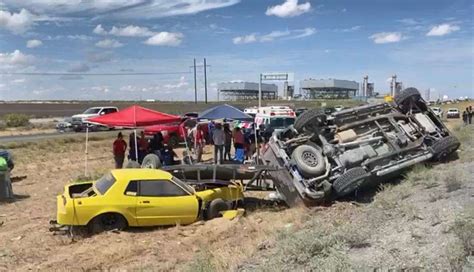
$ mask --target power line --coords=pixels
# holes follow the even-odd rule
[[[187,71],[189,72],[147,72],[125,73],[67,73],[45,72],[0,72],[0,75],[13,75],[34,76],[132,76],[145,75],[143,76],[152,75],[172,75],[187,74],[191,74],[191,72]]]

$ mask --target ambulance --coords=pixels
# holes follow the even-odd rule
[[[258,128],[262,124],[267,128],[273,128],[274,130],[278,130],[283,129],[289,126],[294,124],[296,118],[296,114],[290,107],[286,106],[269,106],[265,107],[261,107],[257,113],[255,117],[255,122]]]

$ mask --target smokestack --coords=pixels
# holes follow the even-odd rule
[[[362,94],[363,97],[367,97],[368,85],[368,75],[365,75],[363,79]]]
[[[395,96],[396,92],[396,84],[397,76],[395,73],[392,77],[391,86],[391,96]]]

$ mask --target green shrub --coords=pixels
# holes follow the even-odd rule
[[[29,125],[29,116],[28,116],[24,114],[7,114],[3,118],[7,127],[23,127]]]

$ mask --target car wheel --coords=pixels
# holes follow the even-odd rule
[[[324,158],[320,149],[312,145],[304,144],[295,148],[291,156],[295,163],[299,171],[303,177],[308,178],[314,177],[322,174],[325,170],[325,162]]]
[[[140,164],[138,162],[131,160],[129,160],[126,165],[125,168],[140,168]]]
[[[205,214],[205,218],[206,220],[210,220],[214,218],[216,218],[220,216],[220,212],[228,210],[229,208],[227,204],[224,200],[220,199],[213,199],[209,204],[207,208],[207,210]]]
[[[315,109],[311,109],[307,111],[306,111],[299,116],[296,120],[294,124],[294,128],[300,133],[306,130],[313,130],[318,127],[322,126],[326,120],[326,115],[322,112],[319,110]]]
[[[173,148],[177,147],[179,144],[179,140],[178,136],[174,135],[173,135],[169,138],[168,143],[168,145],[172,147]]]
[[[353,192],[361,186],[361,185],[369,176],[367,172],[364,168],[360,167],[356,167],[348,170],[335,180],[332,185],[335,192],[337,196],[341,197],[349,194]]]
[[[456,137],[452,136],[447,136],[435,142],[434,143],[430,148],[431,151],[433,155],[433,160],[437,161],[441,161],[445,160],[448,156],[454,152],[460,147],[460,143],[458,139]]]
[[[412,101],[416,103],[417,102],[421,100],[421,95],[417,89],[412,87],[405,89],[395,96],[394,100],[403,113],[404,113],[408,112],[410,104],[409,102]]]
[[[149,154],[144,157],[144,158],[141,165],[141,168],[145,168],[156,169],[160,168],[162,164],[160,158],[155,154]]]
[[[93,219],[89,222],[88,227],[89,231],[93,234],[102,233],[100,232],[115,230],[121,230],[125,229],[128,225],[126,220],[121,214],[115,213],[107,213],[98,216]]]

